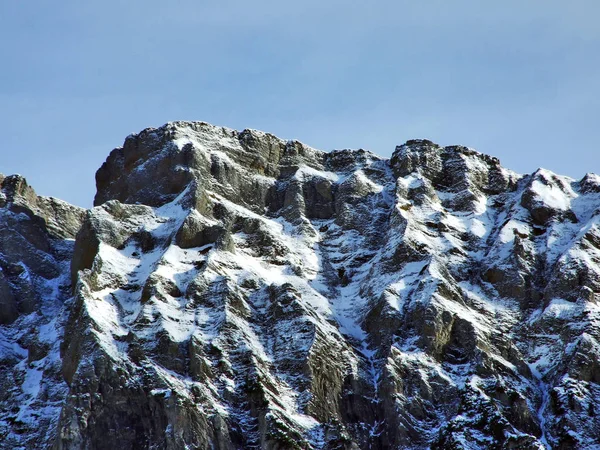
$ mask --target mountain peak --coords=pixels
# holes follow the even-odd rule
[[[98,170],[95,208],[85,211],[34,194],[21,177],[0,178],[5,200],[0,206],[0,358],[0,392],[0,438],[11,447],[39,448],[51,441],[56,448],[155,448],[374,449],[595,448],[600,424],[595,408],[600,400],[600,305],[600,178],[590,173],[579,182],[541,169],[524,177],[502,167],[498,159],[462,146],[440,146],[428,140],[412,140],[398,146],[389,160],[362,149],[325,152],[257,130],[238,131],[201,122],[173,122],[128,136]]]

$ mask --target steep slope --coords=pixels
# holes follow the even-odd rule
[[[6,177],[0,175],[0,447],[8,449],[24,448],[41,448],[54,439],[61,406],[68,392],[67,385],[62,379],[59,346],[65,319],[68,300],[71,295],[69,270],[75,236],[82,222],[84,210],[52,198],[38,197],[23,178],[15,175]]]
[[[240,132],[199,122],[175,122],[128,137],[97,172],[96,206],[86,213],[74,244],[70,275],[60,263],[60,284],[67,286],[72,279],[73,301],[63,291],[51,316],[61,318],[68,308],[66,327],[56,326],[54,361],[56,397],[63,400],[56,429],[57,408],[48,415],[45,435],[29,429],[18,443],[34,449],[44,439],[57,449],[165,448],[373,449],[600,448],[600,422],[596,409],[600,403],[599,286],[600,231],[596,222],[600,204],[600,178],[591,174],[577,181],[542,170],[523,177],[502,168],[498,160],[464,147],[440,147],[426,140],[410,141],[396,149],[390,161],[360,149],[323,152],[252,129]]]

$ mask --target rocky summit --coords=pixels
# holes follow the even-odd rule
[[[96,175],[95,207],[87,211],[56,199],[37,196],[21,176],[0,177],[0,448],[5,449],[502,449],[600,449],[600,177],[590,174],[578,181],[542,169],[525,176],[503,169],[498,159],[461,146],[441,147],[427,140],[412,140],[396,148],[390,160],[363,150],[321,151],[254,130],[240,132],[199,122],[174,122],[127,137],[123,146],[112,151]]]

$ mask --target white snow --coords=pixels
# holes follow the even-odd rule
[[[581,307],[575,303],[562,299],[558,298],[554,298],[550,303],[545,309],[542,316],[551,316],[555,318],[562,319],[567,319],[572,317],[574,313],[581,309]]]
[[[560,189],[552,184],[545,184],[535,179],[532,184],[532,190],[537,193],[545,204],[553,208],[563,210],[569,209],[571,201],[571,198]]]
[[[511,219],[502,229],[499,235],[499,238],[502,243],[506,243],[514,241],[515,235],[515,231],[524,236],[528,236],[530,232],[530,227],[525,223],[521,221],[517,220]]]
[[[339,175],[333,172],[319,170],[306,165],[301,165],[295,173],[294,178],[299,180],[303,180],[307,177],[317,177],[326,179],[334,183],[340,179]]]

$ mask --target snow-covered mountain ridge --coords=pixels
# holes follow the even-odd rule
[[[542,170],[523,176],[504,169],[497,159],[460,146],[442,147],[422,139],[398,146],[389,161],[364,150],[320,151],[255,130],[236,131],[199,122],[176,122],[129,136],[97,171],[95,207],[88,211],[36,195],[21,177],[0,178],[0,448],[113,449],[243,449],[371,449],[600,448],[600,228],[600,177],[590,174],[578,181]]]

